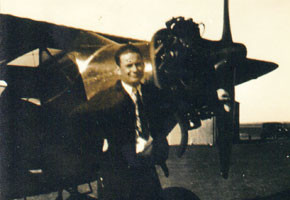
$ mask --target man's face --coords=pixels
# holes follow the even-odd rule
[[[120,55],[120,66],[121,80],[130,85],[135,86],[139,84],[144,74],[144,63],[142,58],[138,53],[134,52],[124,52],[124,53]]]

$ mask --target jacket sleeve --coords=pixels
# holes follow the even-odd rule
[[[151,134],[151,135],[154,139],[159,138],[163,138],[167,136],[174,127],[175,126],[177,122],[174,116],[174,114],[176,110],[174,102],[166,93],[166,91],[157,88],[153,86],[149,86],[145,89],[147,90],[142,91],[144,96],[146,100],[146,113],[149,123],[149,127]]]

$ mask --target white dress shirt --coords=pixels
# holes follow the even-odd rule
[[[136,154],[144,152],[148,147],[149,147],[153,140],[151,136],[150,135],[148,140],[147,140],[140,136],[140,131],[142,131],[141,125],[141,121],[139,115],[139,111],[137,103],[137,99],[136,92],[137,90],[142,98],[141,88],[141,84],[136,87],[135,88],[128,84],[122,81],[121,82],[123,87],[133,101],[135,106],[136,122],[136,127],[137,125],[136,132]]]

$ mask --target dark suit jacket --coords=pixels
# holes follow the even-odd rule
[[[120,162],[131,165],[139,165],[139,159],[136,160],[135,147],[135,127],[136,121],[135,110],[135,106],[130,97],[124,89],[120,81],[118,81],[115,86],[108,89],[97,94],[87,102],[81,105],[73,111],[74,115],[77,116],[79,122],[78,126],[82,127],[83,131],[95,134],[99,137],[107,139],[109,144],[109,153],[113,159],[112,161]],[[174,109],[173,109],[170,101],[162,91],[151,85],[142,85],[141,89],[145,115],[146,115],[149,122],[149,129],[154,140],[153,153],[150,159],[158,162],[166,160],[168,155],[166,136],[176,123],[173,117]]]
[[[76,119],[74,125],[82,128],[74,128],[74,130],[78,130],[79,134],[88,134],[88,137],[95,141],[106,138],[109,144],[109,148],[107,152],[103,154],[100,149],[101,159],[99,160],[100,166],[100,175],[103,179],[103,190],[104,199],[159,199],[159,194],[162,189],[154,165],[165,162],[168,157],[168,144],[166,138],[169,131],[173,128],[176,123],[173,117],[174,110],[169,99],[162,91],[151,85],[142,85],[141,89],[144,108],[144,113],[147,118],[151,135],[153,137],[152,152],[148,157],[141,156],[136,154],[135,149],[136,142],[135,139],[136,132],[135,127],[136,121],[135,110],[135,106],[130,97],[124,89],[120,81],[118,81],[115,86],[99,93],[87,102],[81,105],[72,112]]]

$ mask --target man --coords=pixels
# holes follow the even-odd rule
[[[140,84],[144,74],[144,63],[142,55],[139,49],[132,45],[128,44],[120,47],[115,55],[115,59],[120,77],[115,86],[92,97],[92,99],[78,108],[78,113],[85,113],[85,117],[89,119],[90,123],[95,123],[94,130],[98,136],[104,138],[108,143],[108,148],[100,160],[100,185],[99,189],[100,195],[104,199],[123,199],[127,200],[136,199],[160,199],[161,186],[155,168],[154,164],[164,164],[168,156],[168,144],[166,138],[167,133],[164,128],[165,117],[169,116],[169,112],[168,105],[164,99],[162,92],[153,86]]]

